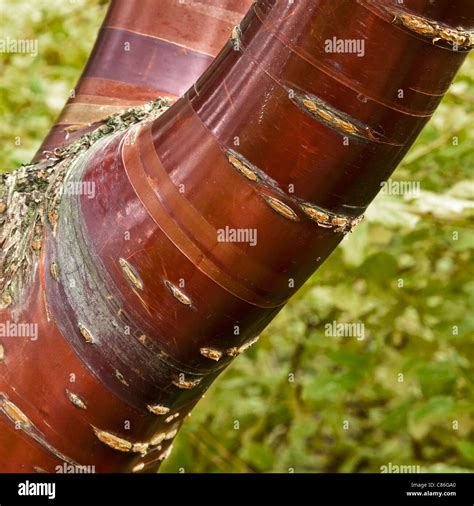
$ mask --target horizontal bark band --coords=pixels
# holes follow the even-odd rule
[[[168,41],[119,29],[109,28],[103,28],[83,76],[87,78],[101,78],[139,85],[143,87],[156,88],[172,94],[181,95],[193,84],[196,75],[200,74],[214,61],[212,57],[180,46]],[[179,86],[175,85],[179,74]],[[140,67],[137,66],[137,60],[140,60]]]
[[[159,200],[156,191],[161,192],[165,188],[173,193],[180,202],[182,197],[169,179],[154,149],[149,124],[139,132],[137,140],[133,143],[123,143],[123,156],[125,169],[132,185],[150,214],[163,231],[186,256],[197,263],[200,269],[207,275],[221,286],[239,298],[256,306],[266,308],[279,307],[283,303],[275,304],[269,303],[268,299],[239,283],[215,263],[204,255],[202,250],[194,243],[169,215],[168,211]],[[157,181],[147,175],[147,170],[138,152],[139,145],[146,146],[145,151],[149,156],[153,156],[153,170]],[[215,230],[213,234],[214,242],[213,252],[220,250],[231,256],[239,253],[231,244],[217,242],[217,234]],[[188,214],[187,220],[195,218]],[[186,213],[186,208],[180,208]]]
[[[215,56],[220,50],[226,33],[230,32],[233,26],[238,23],[250,5],[252,0],[206,0],[205,2],[193,0],[180,1],[174,0],[141,0],[137,1],[129,0],[116,0],[112,6],[104,22],[104,27],[120,28],[172,41],[182,46],[198,52]],[[195,27],[204,27],[199,30]]]

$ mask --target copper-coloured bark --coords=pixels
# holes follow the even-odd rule
[[[233,27],[238,24],[251,4],[251,0],[205,0],[180,2],[176,0],[112,0],[91,55],[80,80],[52,130],[43,143],[35,158],[40,159],[44,157],[44,151],[52,151],[58,146],[71,142],[109,115],[154,99],[160,96],[175,99],[184,94],[210,64],[221,49]]]
[[[40,345],[25,340],[7,342],[0,370],[1,413],[0,448],[12,456],[0,464],[2,471],[30,471],[36,467],[51,471],[66,458],[83,465],[95,465],[97,471],[154,472],[170,450],[170,445],[183,420],[215,378],[237,356],[256,342],[259,333],[361,218],[366,207],[400,161],[440,101],[467,52],[400,26],[385,8],[403,9],[403,15],[427,17],[444,27],[457,18],[442,0],[434,10],[430,2],[406,1],[402,7],[395,1],[300,0],[261,0],[255,4],[213,64],[183,98],[160,117],[106,136],[75,160],[66,181],[95,187],[94,199],[85,194],[63,195],[54,227],[46,225],[41,255],[30,291],[0,317],[39,322]],[[350,40],[356,52],[329,52],[327,41]],[[462,3],[458,21],[469,28],[474,21],[474,8]],[[247,240],[231,240],[230,232],[248,232]],[[24,413],[25,419],[15,433],[11,424]]]

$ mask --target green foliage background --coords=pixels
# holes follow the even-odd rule
[[[474,378],[472,369],[474,325],[473,229],[474,183],[472,176],[474,145],[474,57],[469,58],[440,108],[396,173],[393,180],[422,182],[420,198],[380,195],[370,209],[365,220],[300,291],[264,333],[258,345],[227,370],[199,404],[177,438],[173,454],[163,467],[166,472],[352,472],[380,472],[382,465],[419,465],[423,471],[474,472]],[[0,0],[1,37],[39,38],[39,55],[0,54],[0,152],[3,170],[9,170],[30,160],[74,85],[90,51],[107,4],[98,0],[55,0],[32,2],[25,0]],[[325,336],[326,322],[365,323],[365,339]]]

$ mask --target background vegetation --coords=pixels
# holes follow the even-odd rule
[[[473,227],[474,183],[472,176],[474,148],[474,59],[470,57],[438,112],[395,174],[394,180],[422,183],[420,197],[380,195],[372,205],[365,220],[303,288],[262,335],[260,343],[225,372],[194,411],[176,441],[175,450],[163,469],[169,472],[293,472],[380,472],[382,465],[419,465],[423,471],[474,472],[474,379],[472,370],[474,325]],[[0,54],[0,156],[2,169],[8,170],[30,160],[74,85],[87,58],[105,11],[105,3],[98,0],[56,0],[32,2],[25,0],[0,0],[0,32],[2,37],[39,38],[39,55]],[[333,322],[365,323],[365,339],[325,336],[325,324]]]

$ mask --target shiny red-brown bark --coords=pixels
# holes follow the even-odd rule
[[[221,49],[233,27],[238,24],[253,0],[206,0],[179,2],[175,0],[112,0],[91,55],[71,98],[66,105],[56,123],[39,150],[36,159],[42,159],[45,152],[71,142],[84,133],[96,127],[98,122],[109,115],[163,96],[174,100],[184,94],[210,64]]]
[[[197,83],[161,117],[101,141],[82,157],[72,176],[75,181],[95,184],[95,199],[85,195],[63,197],[55,236],[47,226],[38,272],[26,299],[15,307],[16,319],[39,322],[39,342],[13,341],[6,344],[6,359],[0,370],[0,393],[22,409],[38,433],[63,456],[83,465],[95,465],[97,471],[155,471],[186,414],[232,358],[250,343],[345,236],[400,161],[440,101],[467,53],[441,41],[434,41],[397,21],[403,15],[427,17],[439,24],[474,25],[474,6],[461,0],[455,13],[450,2],[407,1],[331,0],[261,0],[251,8],[241,27]],[[1,471],[31,471],[35,466],[51,472],[63,459],[34,438],[34,430],[13,431],[11,415],[0,417],[0,450],[11,457],[0,464]],[[155,433],[169,438],[148,447],[148,452],[114,449],[94,434],[93,426],[132,445],[152,441]],[[330,39],[364,41],[363,54],[325,52],[325,42]],[[220,232],[225,229],[256,231],[256,243],[220,240]],[[85,401],[87,410],[71,404],[66,388]],[[160,404],[170,409],[165,415],[153,415],[146,406]],[[49,274],[52,263],[60,267],[59,281]]]

